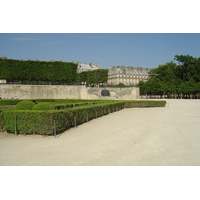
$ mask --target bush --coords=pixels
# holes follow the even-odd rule
[[[44,135],[49,134],[53,134],[53,124],[52,113],[48,113],[48,111],[20,110],[14,110],[10,111],[6,111],[2,112],[3,116],[3,124],[4,128],[6,131],[14,133],[15,131],[15,127],[18,134],[39,134]],[[15,118],[16,120],[16,127],[15,124]]]
[[[155,101],[149,100],[151,101],[125,101],[125,107],[127,108],[142,107],[164,107],[166,105],[166,101]]]
[[[0,129],[2,132],[3,128],[2,115],[2,114],[1,110],[0,112]]]
[[[32,109],[35,105],[35,103],[31,101],[27,100],[23,101],[22,101],[17,104],[14,108],[14,110],[32,110]]]
[[[118,100],[116,101],[108,102],[91,105],[81,106],[70,108],[63,110],[7,110],[2,112],[1,118],[2,122],[0,122],[4,127],[4,129],[10,132],[14,133],[17,126],[17,133],[24,134],[33,134],[50,135],[54,134],[54,122],[56,122],[56,133],[62,132],[73,126],[81,124],[95,118],[120,110],[124,108],[141,107],[162,107],[166,105],[166,101],[122,101]],[[15,125],[15,118],[16,119],[16,127]]]
[[[64,110],[48,110],[44,111],[40,110],[10,110],[2,112],[2,118],[4,129],[10,132],[15,133],[15,118],[16,120],[17,134],[31,134],[52,135],[54,132],[54,119],[56,122],[56,131],[57,133],[65,131],[68,128],[75,126],[75,116],[76,118],[76,125],[81,124],[90,120],[119,110],[122,109],[124,104],[120,102],[115,102],[117,103],[98,104],[91,106],[81,106],[68,109]]]
[[[31,109],[34,110],[55,110],[55,109],[53,105],[49,103],[40,103],[36,105]]]
[[[15,105],[22,101],[23,100],[6,100],[0,99],[0,105]]]
[[[56,100],[54,99],[35,99],[35,102],[38,103],[45,103],[43,102],[47,103],[52,102],[56,102]]]
[[[77,72],[77,65],[76,63],[68,62],[62,62],[54,61],[56,62],[38,61],[30,61],[32,60],[25,61],[9,59],[0,59],[0,79],[28,81],[50,81],[69,82],[73,82],[76,80]]]

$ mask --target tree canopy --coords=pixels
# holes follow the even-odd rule
[[[104,69],[96,69],[98,70],[86,71],[78,73],[77,78],[77,82],[86,82],[86,83],[91,85],[103,83],[107,83],[108,75],[108,70]]]
[[[68,62],[63,62],[57,61],[53,62],[39,61],[33,61],[29,60],[25,61],[20,60],[4,59],[0,59],[0,79],[14,80],[18,80],[22,81],[26,80],[31,81],[58,81],[73,82],[76,80],[77,72],[77,65],[76,63]]]
[[[150,70],[149,75],[149,79],[146,83],[141,81],[138,85],[140,88],[140,92],[143,96],[144,94],[153,95],[163,95],[167,94],[168,95],[175,94],[181,95],[184,97],[191,94],[196,95],[200,92],[200,58],[196,58],[189,55],[175,55],[174,60],[178,62],[176,63],[172,61],[167,63],[163,65],[160,65],[156,68]]]

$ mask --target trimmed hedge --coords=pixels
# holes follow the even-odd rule
[[[66,109],[79,106],[88,105],[87,103],[56,103],[54,104],[53,102],[52,106],[53,105],[55,109],[59,110],[62,109]]]
[[[36,104],[32,109],[33,110],[55,110],[54,106],[52,104],[48,103],[38,103],[40,104]]]
[[[32,108],[36,105],[33,101],[25,100],[26,101],[22,101],[17,104],[14,108],[14,110],[32,110]]]
[[[24,110],[15,110],[11,111],[4,111],[3,114],[3,119],[4,129],[10,132],[14,133],[15,131],[15,119],[16,117],[16,121],[17,133],[24,134],[52,134],[52,132],[50,130],[53,125],[53,123],[51,126],[51,122],[52,114],[47,111],[42,111]]]
[[[118,100],[107,103],[93,104],[95,105],[80,106],[66,109],[56,110],[7,110],[2,112],[1,119],[5,130],[14,133],[17,126],[17,134],[31,134],[50,135],[54,134],[54,119],[56,123],[56,132],[59,133],[64,131],[70,128],[88,121],[95,118],[126,108],[139,107],[164,107],[166,103],[165,101],[120,101]],[[16,127],[15,125],[15,118],[16,119]]]
[[[79,102],[75,103],[52,103],[52,104],[55,108],[55,109],[59,110],[62,109],[66,109],[74,107],[82,106],[93,105],[98,104],[107,103],[109,102],[105,101],[102,101],[104,102],[98,101],[100,102],[81,102],[77,103]],[[112,101],[108,103],[110,103],[114,101]]]
[[[142,107],[164,107],[166,105],[166,101],[145,101],[141,100],[143,101],[125,101],[125,107],[127,108]]]
[[[23,100],[5,100],[1,99],[0,101],[0,105],[15,105],[22,101]]]
[[[95,69],[97,70],[87,71],[81,72],[77,74],[77,78],[76,81],[79,82],[86,82],[88,84],[92,85],[102,83],[106,83],[108,78],[108,70],[106,69]]]
[[[74,82],[76,81],[77,71],[77,64],[72,62],[63,62],[57,61],[53,62],[45,61],[39,61],[25,60],[27,61],[8,59],[0,59],[0,79],[15,80],[26,81],[24,80],[31,81],[49,81],[70,82]]]
[[[37,103],[45,103],[43,102],[49,103],[56,102],[56,100],[54,99],[35,99],[33,100]]]
[[[0,111],[0,130],[3,130],[3,126],[2,115],[2,111]]]
[[[73,126],[78,125],[95,118],[120,110],[124,108],[124,103],[118,103],[106,104],[102,104],[91,106],[77,107],[65,110],[48,110],[44,111],[28,110],[14,110],[4,111],[2,119],[3,120],[4,128],[6,131],[14,133],[15,131],[15,117],[16,119],[17,133],[24,134],[33,134],[50,135],[54,133],[54,119],[56,122],[56,132],[62,132],[69,128]],[[75,121],[76,118],[76,123]]]

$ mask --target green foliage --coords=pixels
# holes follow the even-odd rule
[[[36,104],[32,101],[27,100],[23,101],[22,101],[17,104],[14,108],[14,110],[32,110],[32,109],[35,105]]]
[[[118,87],[124,87],[126,86],[122,83],[117,84],[119,85],[115,85]]]
[[[58,110],[62,109],[66,109],[74,107],[86,105],[91,104],[86,102],[85,103],[83,102],[77,102],[71,103],[73,102],[69,103],[55,103],[53,104],[54,108]]]
[[[55,110],[55,109],[53,105],[49,103],[40,103],[36,105],[31,109],[34,110]]]
[[[48,103],[46,102],[50,103],[55,102],[57,101],[54,99],[33,99],[35,100],[31,100],[37,103],[45,103],[43,102]]]
[[[137,86],[140,88],[140,95],[145,95],[146,93],[146,91],[145,88],[146,90],[145,86],[145,82],[144,81],[140,81]]]
[[[59,81],[72,82],[76,80],[77,72],[77,64],[69,62],[61,62],[55,61],[57,62],[36,61],[26,61],[7,59],[0,59],[0,79],[14,80],[18,80],[22,81],[26,80],[31,81]]]
[[[5,111],[1,114],[3,114],[3,119],[4,129],[10,132],[14,133],[15,129],[15,117],[16,119],[17,129],[17,133],[24,134],[51,134],[53,129],[53,124],[51,124],[53,119],[52,118],[52,113],[48,113],[48,111],[43,111],[23,110],[14,110],[12,111]]]
[[[174,59],[179,62],[178,71],[178,75],[180,79],[184,82],[189,80],[189,77],[191,69],[193,65],[194,64],[195,64],[197,60],[191,56],[187,55],[186,56],[184,55],[175,55],[175,58]]]
[[[123,101],[117,100],[119,101],[110,101],[98,104],[90,105],[75,107],[63,110],[9,110],[1,112],[1,119],[0,123],[3,124],[5,130],[14,133],[15,131],[15,118],[16,120],[17,134],[31,134],[52,135],[54,132],[54,119],[56,123],[56,129],[57,133],[62,132],[71,127],[77,125],[81,124],[90,120],[113,112],[118,111],[124,108],[141,107],[158,107],[165,106],[166,102],[164,101]],[[97,101],[92,100],[96,103]]]
[[[77,77],[76,82],[86,82],[87,80],[87,76],[88,72],[86,71],[82,72],[81,72],[77,74]]]
[[[23,100],[2,100],[1,98],[0,103],[0,105],[15,105],[22,101]]]
[[[0,112],[4,110],[9,110],[13,109],[15,105],[0,105]]]
[[[101,116],[110,112],[107,105],[100,104],[93,107],[94,106],[77,107],[65,110],[58,110],[60,111],[52,110],[43,111],[31,110],[16,110],[4,111],[2,112],[3,118],[4,129],[11,132],[15,132],[15,116],[17,120],[17,133],[24,134],[39,134],[46,135],[53,134],[54,128],[53,130],[54,119],[56,122],[56,128],[57,132],[61,132],[65,130],[70,127],[75,125],[74,117],[76,116],[76,125],[82,124],[88,120]],[[113,103],[113,107],[113,111],[121,110],[123,103],[119,102],[117,103]]]
[[[107,83],[108,75],[108,70],[104,69],[96,69],[98,70],[87,71],[79,73],[78,72],[77,78],[77,82],[86,82],[88,84],[92,85],[102,83]]]
[[[191,56],[187,55],[179,55],[181,56],[176,55],[174,59],[179,62],[177,66],[177,64],[173,62],[169,62],[163,65],[159,65],[158,68],[152,69],[150,71],[150,79],[146,82],[141,82],[137,85],[140,87],[140,91],[142,95],[146,94],[151,95],[156,95],[171,94],[175,93],[182,94],[198,94],[200,91],[199,82],[200,84],[200,58],[195,58]]]
[[[2,131],[3,130],[3,126],[2,115],[2,111],[0,109],[0,130]]]
[[[127,108],[142,107],[164,107],[166,105],[166,101],[126,101],[125,103],[125,107]]]

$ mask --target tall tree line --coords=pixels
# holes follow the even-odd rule
[[[172,61],[167,63],[163,65],[160,65],[156,68],[150,70],[149,76],[149,80],[146,82],[141,81],[138,85],[140,87],[140,91],[141,95],[160,95],[161,97],[167,95],[168,97],[173,96],[178,96],[178,98],[188,98],[196,96],[200,94],[200,58],[196,58],[189,55],[175,55],[174,60],[178,62],[176,63]]]
[[[0,79],[12,80],[25,81],[56,81],[73,82],[76,80],[77,72],[77,64],[75,63],[69,62],[53,61],[55,62],[38,61],[34,61],[28,60],[26,61],[9,59],[0,59]]]
[[[80,82],[85,82],[88,84],[92,85],[102,83],[107,83],[108,75],[108,70],[104,69],[100,69],[78,73],[77,72],[77,64],[72,62],[66,62],[56,61],[52,62],[42,61],[35,61],[29,60],[25,61],[21,60],[5,59],[0,59],[0,79],[12,80],[17,81],[21,81],[22,83],[25,81],[41,81],[65,83]]]
[[[98,70],[86,71],[78,73],[77,78],[77,82],[86,82],[86,84],[93,86],[96,84],[105,83],[107,83],[108,75],[108,70],[104,69],[96,69]]]

